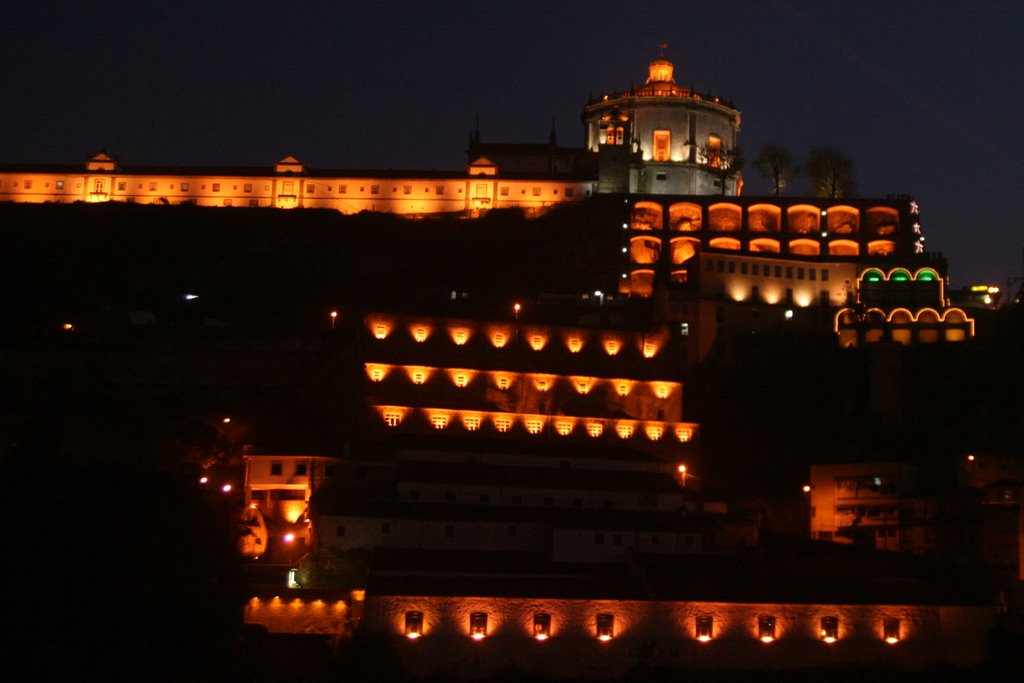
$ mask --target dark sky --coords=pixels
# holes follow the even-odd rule
[[[666,42],[679,84],[730,97],[743,115],[740,144],[750,158],[768,141],[782,144],[801,157],[813,146],[832,145],[854,158],[859,195],[912,194],[920,204],[926,247],[949,257],[953,287],[984,281],[999,284],[1022,275],[1024,236],[1014,198],[1024,187],[1024,129],[1014,121],[1024,110],[1024,70],[1021,66],[1024,4],[1012,2],[766,0],[639,2],[432,1],[376,3],[194,0],[149,2],[13,2],[0,27],[0,162],[81,162],[91,152],[106,149],[126,164],[267,165],[288,153],[319,168],[459,169],[465,162],[465,143],[478,118],[484,142],[544,142],[554,121],[560,144],[582,145],[581,109],[589,95],[642,83],[659,42]],[[746,194],[765,193],[768,186],[748,164]],[[798,181],[789,194],[807,193],[807,181]]]

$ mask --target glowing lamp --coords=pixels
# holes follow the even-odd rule
[[[421,343],[425,341],[429,335],[429,331],[427,327],[423,326],[417,326],[412,329],[412,336],[416,342]]]
[[[809,485],[805,485],[802,487],[802,491],[805,493],[809,493],[811,490],[811,486]]]
[[[698,641],[703,642],[709,642],[713,636],[713,617],[710,615],[699,615],[696,620],[696,636]],[[681,466],[681,471],[685,471],[685,466]]]
[[[473,612],[470,616],[470,636],[475,640],[481,640],[485,638],[487,634],[487,624],[488,616],[486,612]]]
[[[758,637],[762,642],[767,644],[772,642],[776,639],[775,626],[776,622],[774,616],[761,615],[758,619]]]
[[[209,479],[207,478],[209,477],[203,476],[199,478],[199,483],[204,484],[208,483]]]
[[[596,633],[598,640],[605,641],[610,641],[614,636],[614,615],[607,613],[597,614],[597,620]]]
[[[286,533],[283,537],[284,542],[289,543],[290,543],[294,542],[295,538],[295,534],[288,532],[290,533]]]
[[[621,423],[616,426],[616,432],[620,438],[624,439],[628,439],[633,435],[634,431],[633,425],[626,423]]]
[[[221,488],[222,492],[227,493],[229,493],[232,489],[232,485],[230,484],[224,484]]]

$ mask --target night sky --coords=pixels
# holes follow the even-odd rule
[[[288,153],[317,168],[461,169],[469,133],[478,119],[483,142],[546,142],[553,120],[560,145],[582,146],[581,110],[589,95],[641,84],[659,43],[666,42],[679,84],[731,98],[743,115],[740,144],[750,160],[765,142],[779,143],[801,158],[812,146],[834,146],[854,159],[858,195],[912,194],[920,205],[927,250],[946,254],[954,288],[978,282],[1001,284],[1022,274],[1024,242],[1019,194],[1024,186],[1024,129],[1016,122],[1024,107],[1024,71],[1021,67],[1024,4],[1011,2],[791,1],[555,2],[422,1],[414,3],[289,2],[196,0],[128,3],[21,2],[5,8],[0,35],[0,162],[83,162],[89,153],[106,149],[126,164],[268,165]],[[746,195],[767,193],[769,187],[748,162]],[[800,178],[788,195],[807,194],[807,181]]]

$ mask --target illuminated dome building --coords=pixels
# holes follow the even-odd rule
[[[701,94],[676,84],[673,64],[662,55],[650,63],[648,78],[643,86],[625,91],[603,94],[587,103],[582,114],[587,150],[599,155],[598,192],[654,194],[700,195],[717,194],[739,195],[743,182],[732,168],[740,123],[740,113],[719,97]]]

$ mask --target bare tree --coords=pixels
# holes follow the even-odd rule
[[[758,172],[772,183],[774,195],[777,199],[788,185],[791,179],[799,174],[800,170],[793,160],[788,150],[780,146],[772,144],[768,144],[763,147],[753,165]]]
[[[700,146],[697,151],[700,159],[705,166],[706,171],[715,177],[715,183],[718,187],[722,196],[726,194],[729,180],[738,181],[741,170],[745,162],[740,149],[736,147],[729,149],[717,146]]]
[[[804,170],[811,181],[815,195],[819,197],[836,198],[850,196],[854,189],[852,160],[839,151],[832,148],[823,147],[811,150],[805,163]]]

